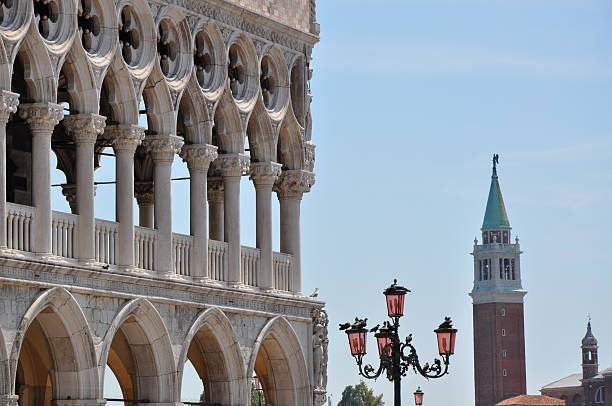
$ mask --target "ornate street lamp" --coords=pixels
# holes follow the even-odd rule
[[[254,382],[255,390],[257,391],[258,395],[258,405],[256,406],[262,406],[261,399],[262,401],[263,389],[263,388],[259,377],[257,376],[254,377]]]
[[[421,390],[419,386],[416,391],[414,393],[415,401],[415,405],[417,406],[421,406],[423,403],[423,398],[424,394]]]
[[[399,326],[399,319],[404,315],[404,303],[405,295],[410,291],[404,287],[397,285],[397,280],[383,292],[386,298],[387,311],[391,321],[384,321],[382,328],[378,325],[368,331],[375,333],[380,361],[378,369],[369,364],[363,366],[363,358],[366,353],[367,319],[354,318],[356,322],[340,324],[340,330],[344,330],[347,334],[351,353],[356,360],[360,375],[369,379],[376,379],[385,371],[388,380],[394,382],[394,406],[401,406],[401,379],[410,368],[426,378],[440,378],[448,373],[449,362],[450,356],[454,354],[455,339],[457,330],[453,328],[451,319],[447,317],[434,332],[437,334],[438,350],[442,360],[436,358],[431,366],[430,363],[420,364],[416,350],[412,344],[412,333],[401,342],[398,334]],[[414,393],[416,405],[422,405],[423,393],[420,388]]]

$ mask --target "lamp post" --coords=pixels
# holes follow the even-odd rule
[[[405,295],[410,291],[404,287],[397,285],[397,279],[393,284],[383,292],[386,298],[388,316],[392,320],[383,322],[382,328],[378,325],[368,331],[376,333],[380,362],[377,370],[369,364],[363,365],[363,358],[366,353],[367,325],[367,319],[354,318],[356,322],[340,324],[340,330],[345,330],[348,338],[351,352],[357,363],[360,375],[368,379],[376,379],[385,371],[388,380],[394,382],[394,406],[401,406],[401,379],[410,368],[424,377],[429,378],[440,378],[448,373],[449,362],[450,356],[454,353],[455,339],[457,330],[453,328],[451,319],[447,316],[444,322],[434,331],[437,335],[438,351],[442,359],[434,359],[433,365],[426,363],[421,366],[415,347],[411,344],[412,338],[411,334],[402,341],[399,337],[399,319],[403,316]],[[422,404],[423,393],[419,389],[415,394],[415,402],[420,401],[417,405]]]
[[[420,406],[423,404],[423,400],[424,394],[421,390],[419,386],[416,391],[414,393],[415,400],[415,404],[416,406]]]

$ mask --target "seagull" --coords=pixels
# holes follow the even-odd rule
[[[350,323],[342,323],[344,324],[339,324],[339,330],[344,330],[348,329],[351,325]]]
[[[313,299],[318,297],[318,294],[319,288],[315,288],[314,292],[308,297],[314,298]]]

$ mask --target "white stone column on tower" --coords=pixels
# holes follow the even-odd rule
[[[263,289],[269,290],[274,288],[273,273],[272,223],[272,208],[271,199],[273,187],[281,172],[282,165],[274,162],[259,162],[250,164],[250,178],[253,182],[256,190],[256,247],[260,249],[261,255],[258,279],[258,286]]]
[[[76,197],[79,216],[77,228],[77,257],[82,263],[90,264],[95,261],[95,229],[94,206],[94,147],[98,136],[104,132],[106,117],[95,114],[77,114],[65,116],[63,121],[65,130],[73,137],[76,146]]]
[[[221,177],[221,172],[218,166],[217,160],[210,167],[208,173],[210,176],[207,183],[207,196],[209,204],[209,238],[214,240],[221,241],[225,241],[224,232],[224,192],[223,181]]]
[[[19,95],[5,90],[0,91],[0,250],[7,248],[7,219],[6,206],[7,200],[6,177],[6,125],[9,119],[10,114],[15,113],[19,102]]]
[[[314,173],[302,170],[287,170],[282,172],[281,176],[275,186],[280,205],[280,248],[281,252],[293,255],[292,283],[291,290],[297,295],[302,295],[301,282],[301,247],[300,214],[300,205],[303,193],[309,192],[314,182]]]
[[[241,175],[249,170],[250,158],[245,155],[237,153],[231,154],[221,154],[218,158],[219,165],[223,179],[224,191],[224,224],[225,240],[228,244],[228,281],[232,286],[241,285],[241,250],[240,227],[240,185]]]
[[[54,103],[33,103],[20,105],[19,114],[27,123],[32,135],[32,198],[36,213],[34,220],[34,238],[33,242],[34,252],[44,255],[50,255],[52,250],[51,243],[52,220],[51,203],[51,138],[54,128],[64,117],[62,106]]]
[[[157,245],[155,251],[155,258],[156,270],[162,274],[166,275],[170,275],[174,274],[173,264],[174,264],[172,248],[172,218],[171,195],[171,168],[174,157],[181,149],[183,142],[183,138],[172,135],[148,135],[143,139],[143,144],[150,154],[154,162],[154,221],[157,232]]]
[[[208,257],[207,253],[208,249],[207,226],[207,174],[210,163],[217,158],[217,147],[206,144],[193,144],[183,146],[180,156],[187,164],[190,174],[190,230],[191,234],[194,238],[195,252],[194,264],[192,277],[197,280],[210,280],[210,275],[208,269]]]
[[[134,153],[143,140],[145,129],[141,126],[126,124],[128,125],[115,125],[107,129],[107,137],[112,143],[116,158],[116,221],[119,222],[119,252],[118,265],[124,269],[129,271],[134,269],[134,209],[133,205],[134,195]]]

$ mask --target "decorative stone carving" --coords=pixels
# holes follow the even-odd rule
[[[74,140],[77,144],[84,143],[94,144],[96,141],[98,136],[103,133],[105,125],[106,117],[95,114],[78,114],[74,115],[68,115],[63,118],[64,127],[69,134],[71,134]]]
[[[56,125],[64,118],[63,110],[63,106],[53,103],[33,103],[29,104],[22,104],[19,108],[19,116],[26,121],[32,131],[36,132],[41,131],[45,131],[51,133]]]
[[[19,397],[20,396],[16,395],[4,394],[6,395],[0,395],[0,406],[18,406],[18,401]]]
[[[306,142],[304,145],[305,162],[305,166],[308,171],[312,172],[314,171],[315,157],[315,150],[316,146],[314,144],[310,142]]]
[[[72,184],[62,184],[62,195],[65,197],[69,204],[72,214],[78,214],[78,206],[76,196],[76,185]]]
[[[309,192],[315,181],[314,173],[304,170],[284,170],[273,188],[277,192],[279,199],[301,199],[303,194]]]
[[[10,114],[16,113],[19,102],[19,95],[5,90],[0,93],[0,123],[5,123],[8,121]]]
[[[193,144],[189,145],[184,145],[180,153],[180,156],[187,165],[190,172],[206,172],[211,164],[218,156],[217,151],[218,147],[207,144]]]
[[[145,130],[143,127],[127,124],[129,125],[116,125],[109,127],[106,131],[106,137],[112,144],[115,152],[129,152],[133,154],[144,138]]]
[[[219,168],[223,177],[232,177],[241,176],[243,173],[248,172],[250,164],[250,157],[239,153],[232,154],[223,154],[219,155],[217,160],[218,162]]]
[[[179,152],[184,142],[182,138],[174,135],[147,135],[143,140],[142,144],[150,154],[152,159],[157,163],[159,162],[172,163],[175,154]]]
[[[154,205],[154,187],[153,182],[149,181],[141,181],[139,182],[135,182],[134,187],[134,194],[136,198],[139,205]]]
[[[272,186],[278,178],[281,172],[282,165],[274,162],[254,162],[250,164],[249,177],[254,183],[256,187],[260,185],[265,186]]]
[[[313,309],[312,313],[313,333],[312,337],[313,357],[313,406],[322,406],[326,400],[327,373],[328,353],[328,331],[329,319],[326,311],[322,309]]]
[[[224,186],[223,181],[219,179],[213,180],[208,180],[207,185],[207,197],[210,202],[215,202],[222,203],[224,200]]]

